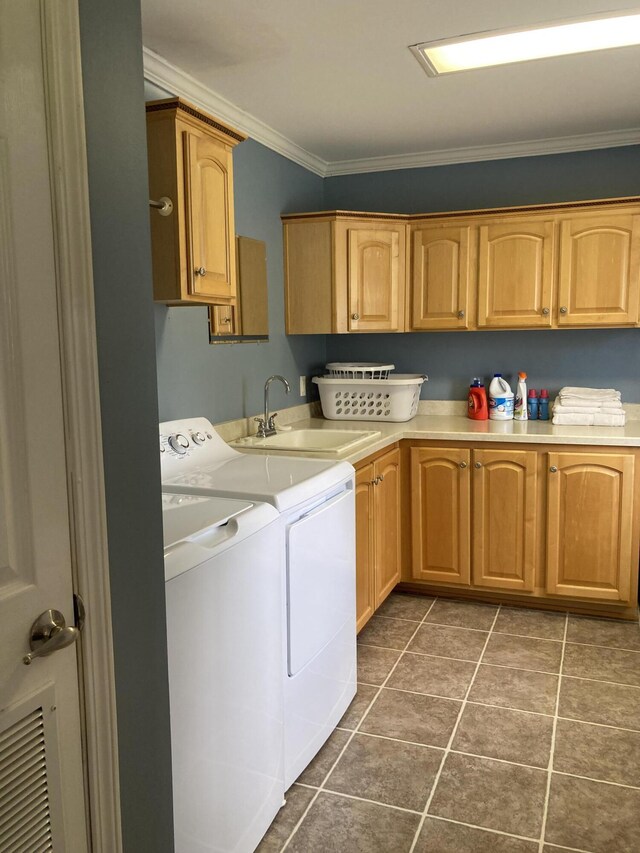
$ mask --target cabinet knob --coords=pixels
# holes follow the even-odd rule
[[[465,461],[461,461],[459,464],[459,466],[461,469],[465,469],[467,467],[467,463]]]
[[[353,320],[357,321],[358,319],[359,321],[360,317],[359,313],[356,312],[351,315]]]
[[[566,315],[568,310],[566,306],[562,306],[561,308],[560,306],[560,313],[564,315],[565,313]]]
[[[206,274],[206,270],[203,266],[199,267],[194,270],[195,274],[195,275],[204,277]]]
[[[381,482],[384,480],[384,475],[380,475],[378,478],[378,481]]]
[[[463,319],[465,316],[465,311],[463,310],[459,310],[457,316],[459,317],[457,318]]]
[[[475,468],[478,469],[482,468],[482,463],[478,461],[476,461],[475,464]]]
[[[542,309],[542,313],[544,316],[548,316],[550,312],[550,310],[547,306]]]
[[[549,470],[552,473],[557,473],[558,469],[557,466],[553,465],[552,465]]]

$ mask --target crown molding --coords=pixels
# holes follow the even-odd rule
[[[303,148],[265,123],[241,109],[153,51],[143,47],[144,71],[146,79],[172,94],[182,97],[242,131],[260,143],[316,174],[323,177],[444,165],[565,153],[640,144],[640,127],[607,132],[583,134],[490,145],[474,146],[328,162]]]
[[[447,149],[358,159],[335,161],[328,163],[326,177],[342,175],[424,167],[493,160],[536,156],[617,147],[640,144],[640,127],[616,131],[532,140],[500,144]]]
[[[215,115],[215,117],[234,126],[258,142],[318,175],[324,177],[328,174],[328,165],[326,161],[301,147],[265,123],[241,109],[147,47],[143,47],[144,74],[146,79],[173,95],[181,97],[191,102],[196,106]]]

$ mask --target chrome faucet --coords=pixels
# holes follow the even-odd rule
[[[285,387],[286,393],[290,394],[290,386],[286,378],[280,375],[272,375],[266,380],[264,388],[264,418],[257,417],[254,419],[258,424],[258,428],[257,433],[258,437],[265,438],[276,434],[275,421],[275,417],[277,417],[277,413],[269,414],[269,388],[271,383],[275,380],[279,380]]]

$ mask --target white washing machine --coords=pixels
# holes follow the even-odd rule
[[[181,853],[252,853],[282,805],[285,787],[283,765],[284,710],[281,672],[284,642],[281,619],[284,596],[283,567],[284,532],[281,518],[272,506],[213,497],[163,494],[163,507],[175,847]]]
[[[285,712],[285,788],[295,780],[331,734],[356,692],[355,559],[354,468],[348,463],[278,455],[241,454],[227,445],[204,417],[162,423],[159,427],[163,489],[181,493],[213,495],[269,503],[282,514],[285,532],[285,610],[282,617],[286,630],[286,652],[283,663]]]

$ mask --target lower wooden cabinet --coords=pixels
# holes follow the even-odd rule
[[[359,466],[356,472],[356,608],[357,630],[360,630],[400,580],[401,560],[400,556],[401,510],[400,449],[396,447],[373,461]]]
[[[473,450],[473,510],[472,519],[473,541],[473,584],[480,586],[515,591],[531,592],[534,588],[537,551],[537,470],[538,454],[534,451],[502,450]]]
[[[605,454],[565,452],[548,454],[547,545],[547,589],[549,593],[577,598],[595,598],[626,602],[630,600],[632,585],[632,572],[638,568],[638,555],[634,545],[634,455],[629,453]]]
[[[412,534],[413,576],[422,580],[469,585],[470,581],[470,509],[471,503],[470,450],[461,448],[429,448],[421,447],[411,449],[412,513]]]
[[[543,598],[634,605],[637,592],[639,533],[637,451],[588,449],[584,452],[563,449],[551,453],[543,445],[529,450],[495,446],[491,448],[412,446],[410,452],[412,551],[411,580],[438,586],[533,595]]]

